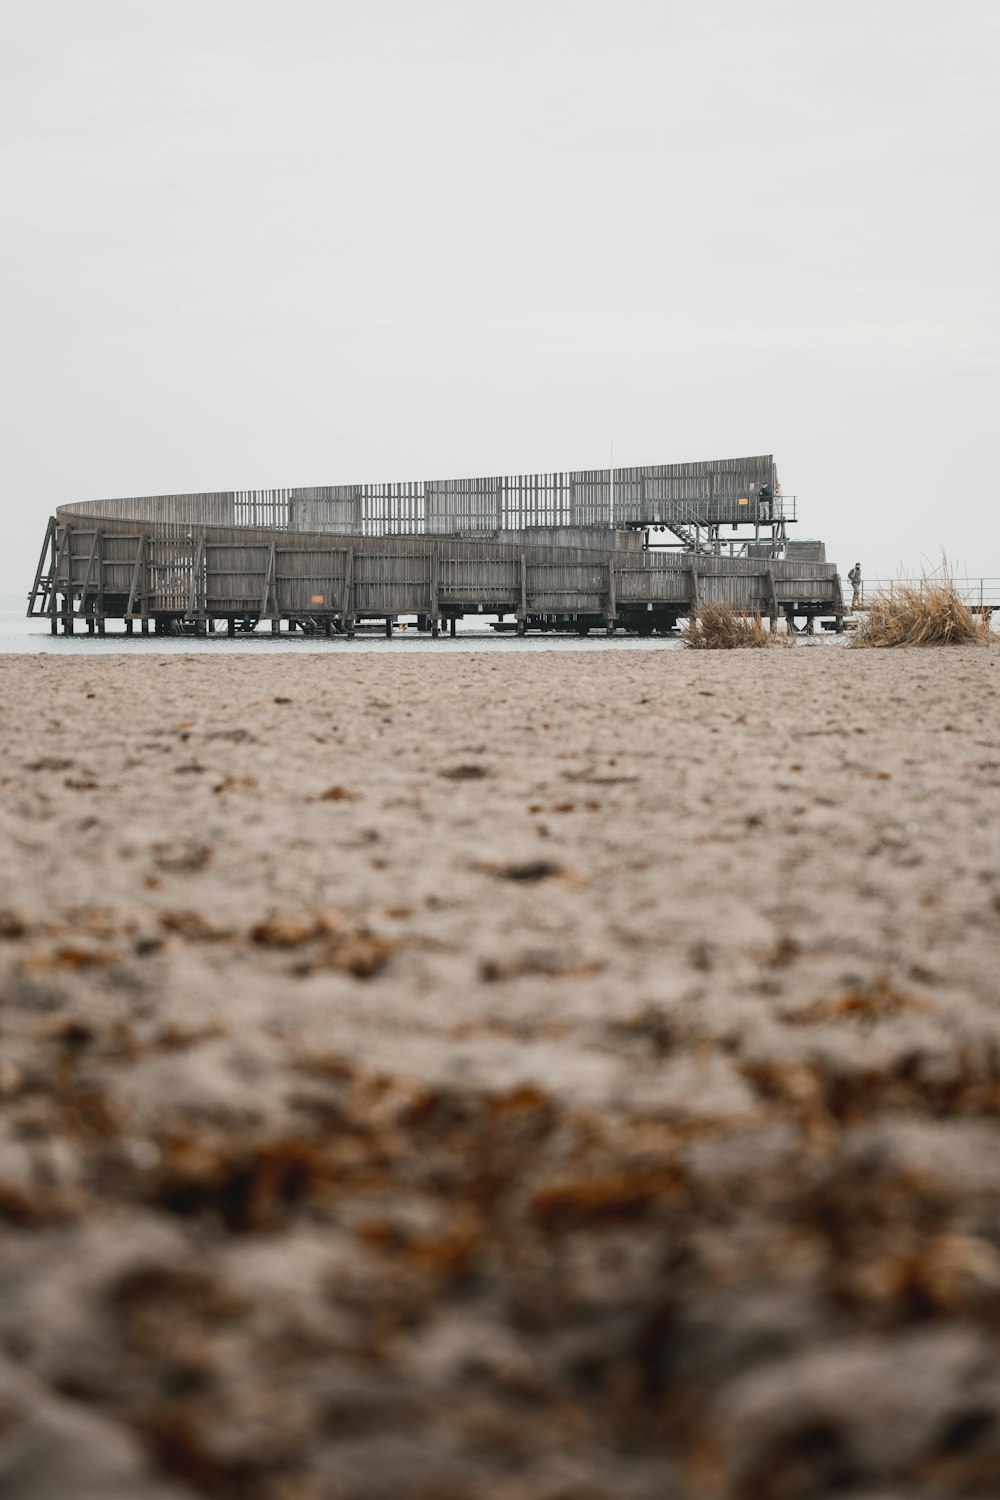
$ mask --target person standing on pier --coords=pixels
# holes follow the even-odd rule
[[[854,566],[848,573],[848,578],[852,585],[852,602],[851,607],[853,613],[860,608],[861,602],[861,590],[862,576],[860,566],[860,562],[856,562]]]

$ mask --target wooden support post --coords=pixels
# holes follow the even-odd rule
[[[609,636],[614,634],[616,619],[616,583],[614,563],[613,559],[609,559],[608,568],[607,610],[606,621],[606,632]]]
[[[104,636],[105,630],[104,574],[103,532],[98,530],[95,537],[96,549],[97,584],[97,609],[99,620],[99,634]]]
[[[280,633],[280,626],[281,624],[280,617],[275,617],[270,622],[272,634],[276,635]]]
[[[229,616],[227,620],[227,632],[229,637],[231,638],[235,637],[236,631],[236,622],[235,617]]]
[[[90,550],[88,554],[86,571],[81,588],[81,611],[86,612],[92,574],[98,550],[99,531],[96,527],[92,535]],[[97,602],[97,593],[95,589],[95,609]],[[89,626],[90,633],[93,633],[93,627]]]
[[[527,613],[527,578],[526,555],[521,552],[519,566],[519,605],[516,617],[517,623],[517,634],[524,635],[526,627]]]
[[[276,586],[275,581],[276,549],[274,542],[270,545],[266,568],[259,613],[261,618],[268,618],[272,612],[277,610]]]
[[[143,573],[146,556],[147,540],[146,533],[141,533],[138,539],[135,562],[126,609],[126,618],[131,619],[139,592],[140,584],[145,582]],[[148,602],[147,590],[143,586],[142,594],[144,601],[143,610],[145,614]]]
[[[204,534],[202,528],[197,528],[193,540],[191,571],[191,582],[188,599],[187,614],[189,618],[201,614],[204,609],[204,583],[205,551]],[[199,630],[197,634],[203,634],[204,630]],[[204,619],[200,622],[204,625]]]
[[[432,547],[431,554],[430,599],[429,616],[431,623],[431,633],[433,638],[439,638],[441,624],[439,591],[440,587],[440,547],[436,544]]]
[[[768,584],[770,599],[770,633],[776,633],[779,610],[776,586],[773,569],[769,565],[766,570],[766,580]]]
[[[125,621],[125,634],[129,636],[133,635],[133,620],[128,617]]]
[[[343,614],[343,623],[345,632],[349,638],[353,638],[355,634],[354,591],[353,582],[354,548],[348,545],[345,558],[345,572]]]
[[[833,609],[835,620],[835,633],[844,633],[844,614],[843,589],[839,572],[833,579],[834,594]]]
[[[700,579],[697,555],[692,555],[690,568],[691,582],[691,613],[696,614],[701,606]]]
[[[60,549],[59,571],[63,592],[63,634],[74,634],[73,612],[72,571],[73,567],[72,534],[72,527],[68,523],[63,526],[63,534]],[[63,562],[65,566],[65,581],[61,580]]]
[[[148,637],[150,621],[148,614],[144,614],[141,620],[141,634]]]
[[[391,616],[386,616],[385,621],[385,634],[386,638],[392,638],[393,630],[393,620]]]
[[[40,590],[42,594],[42,613],[48,612],[51,616],[54,612],[52,605],[55,599],[54,586],[54,578],[56,562],[55,533],[55,519],[50,517],[47,525],[45,537],[40,553],[33,584],[28,600],[28,615],[33,615]],[[43,584],[43,573],[47,553],[49,553],[49,571],[47,589]]]
[[[457,617],[452,616],[449,623],[449,631],[451,638],[455,638],[457,629]]]

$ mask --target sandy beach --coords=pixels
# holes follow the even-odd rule
[[[1000,1493],[1000,746],[995,648],[868,653],[822,642],[759,652],[466,653],[243,655],[0,658],[0,1495],[48,1500],[664,1500],[934,1499]]]

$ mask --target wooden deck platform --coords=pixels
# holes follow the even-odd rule
[[[142,630],[168,631],[184,624],[202,632],[224,619],[232,632],[258,621],[351,634],[359,620],[416,616],[436,634],[443,622],[472,613],[513,621],[519,631],[541,628],[667,631],[702,602],[725,600],[741,610],[842,620],[842,593],[836,566],[822,562],[643,550],[608,529],[593,529],[575,545],[534,539],[530,528],[478,538],[443,535],[358,535],[200,522],[191,503],[186,520],[131,517],[98,502],[64,507],[50,520],[29,601],[29,615],[48,617],[53,630],[83,628],[103,632],[107,620],[124,620],[129,631],[137,620]]]

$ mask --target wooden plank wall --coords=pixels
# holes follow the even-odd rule
[[[213,525],[232,525],[356,535],[490,533],[534,527],[570,528],[743,521],[753,522],[758,517],[757,495],[764,484],[775,488],[778,480],[772,455],[745,458],[614,469],[602,469],[457,479],[200,493],[81,502],[61,507],[62,511],[141,520]]]
[[[774,594],[780,603],[808,599],[840,605],[836,567],[819,562],[710,557],[688,554],[571,547],[480,539],[403,535],[377,537],[283,532],[260,527],[190,525],[187,521],[124,521],[114,516],[83,516],[67,506],[56,517],[55,548],[59,561],[54,591],[102,599],[104,612],[120,616],[138,578],[134,613],[188,614],[192,616],[330,614],[374,616],[439,612],[441,608],[515,611],[523,590],[528,613],[608,614],[610,598],[620,605],[690,605],[696,596],[691,567],[696,567],[701,600],[723,599],[740,607],[770,609]]]

